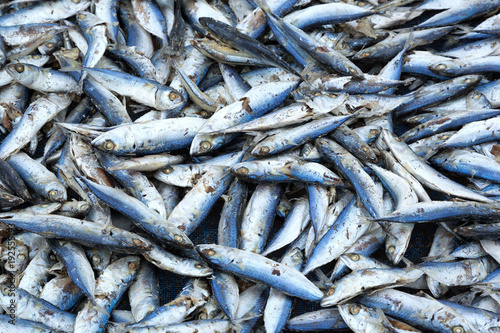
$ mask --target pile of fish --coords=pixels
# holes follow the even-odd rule
[[[362,1],[254,0],[68,0],[38,1],[14,0],[0,5],[0,131],[0,257],[4,275],[0,275],[0,332],[251,332],[310,331],[487,333],[500,332],[500,80],[500,0],[372,0]],[[406,259],[418,245],[412,235],[416,224],[426,224],[432,244],[423,258]],[[181,278],[174,287],[183,291],[162,305],[158,283],[167,273]],[[219,220],[216,240],[192,243],[211,228],[207,221]],[[289,318],[295,303],[323,309]]]

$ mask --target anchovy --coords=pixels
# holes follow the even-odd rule
[[[313,139],[323,135],[335,129],[352,117],[351,115],[347,116],[335,116],[325,115],[309,123],[289,128],[271,135],[257,144],[250,153],[255,156],[264,156],[277,154],[284,151],[305,143]]]
[[[459,313],[452,308],[443,304],[436,300],[423,297],[416,296],[392,289],[379,291],[359,298],[360,303],[366,306],[381,308],[384,313],[405,321],[412,325],[419,326],[438,332],[451,332],[459,330],[463,330],[471,332],[480,332],[476,328]],[[413,314],[418,313],[418,315],[413,316],[409,313]]]
[[[248,252],[261,253],[263,250],[269,236],[278,205],[284,193],[284,187],[280,184],[262,183],[257,186],[248,202],[244,211],[239,234],[239,248]]]
[[[323,309],[305,313],[301,315],[288,319],[286,326],[289,329],[295,331],[313,331],[341,329],[349,328],[340,315],[338,308],[332,308],[330,309]]]
[[[0,158],[5,159],[21,150],[40,129],[60,112],[68,107],[71,102],[71,99],[63,95],[50,94],[33,102],[26,110],[15,128],[0,145]]]
[[[40,234],[46,237],[66,239],[74,241],[87,246],[98,245],[120,251],[137,253],[138,252],[143,252],[151,248],[151,244],[145,239],[133,233],[118,228],[110,227],[106,229],[91,222],[87,222],[77,219],[54,215],[37,215],[33,216],[21,215],[18,217],[2,217],[0,220],[4,223],[11,224],[26,230]]]
[[[398,286],[407,284],[415,281],[423,275],[424,273],[418,269],[413,268],[401,269],[391,268],[387,269],[383,268],[368,268],[355,271],[335,282],[322,299],[321,306],[325,307],[338,304],[341,304],[366,291],[376,290],[379,288],[386,288],[389,286]]]
[[[116,305],[121,296],[133,282],[139,268],[140,261],[139,257],[133,256],[129,256],[117,260],[112,263],[104,270],[96,281],[95,290],[95,306],[91,302],[87,302],[82,310],[78,314],[74,323],[74,332],[84,332],[90,329],[96,332],[103,332],[105,325],[109,318],[111,311]]]
[[[289,295],[310,300],[318,300],[322,297],[323,293],[302,274],[297,270],[287,265],[275,262],[258,254],[236,249],[228,248],[223,246],[206,244],[197,246],[198,252],[205,258],[218,267],[235,274],[246,278],[264,283]],[[293,283],[289,282],[296,281]]]
[[[372,216],[382,216],[382,199],[380,195],[375,189],[375,184],[368,174],[364,171],[360,162],[346,150],[332,140],[326,139],[317,139],[316,144],[322,156],[335,165],[335,166],[353,185],[359,194],[362,201]]]
[[[131,311],[135,321],[140,321],[149,314],[154,311],[159,307],[160,300],[159,299],[159,287],[157,277],[151,265],[145,262],[141,262],[141,266],[137,272],[136,281],[131,285],[128,293],[131,306]]]
[[[58,0],[56,1],[37,3],[32,5],[2,16],[0,20],[0,26],[9,26],[25,24],[42,23],[49,23],[64,19],[73,16],[78,12],[87,8],[91,3],[91,1],[85,0]]]
[[[303,269],[303,273],[306,274],[310,272],[314,269],[330,262],[341,255],[353,245],[370,227],[370,223],[367,219],[362,206],[357,202],[357,198],[353,198],[338,217],[325,235],[321,239],[312,252]],[[346,242],[346,237],[349,233],[349,237]]]
[[[92,144],[104,151],[118,155],[135,154],[155,154],[188,147],[191,142],[199,130],[205,123],[205,119],[183,118],[175,118],[120,126],[114,129],[101,134],[92,141]],[[152,137],[147,133],[156,133]]]
[[[395,139],[393,135],[384,130],[383,133],[383,138],[388,145],[391,151],[398,160],[409,172],[426,186],[432,189],[453,195],[482,202],[491,202],[491,200],[470,190],[446,177],[429,166],[408,147],[405,143],[399,142]]]
[[[41,292],[39,297],[44,300],[54,305],[60,309],[64,311],[68,311],[80,301],[84,296],[84,295],[80,288],[74,283],[70,276],[66,277],[56,277],[47,282]]]
[[[292,310],[293,299],[291,297],[284,294],[281,291],[271,288],[264,312],[264,325],[267,332],[280,332],[284,327]],[[281,263],[287,264],[300,270],[303,262],[303,257],[301,251],[296,248],[287,252],[282,258]]]
[[[305,29],[320,25],[329,24],[340,23],[358,19],[373,14],[374,11],[364,9],[360,7],[347,4],[333,3],[328,4],[317,5],[306,8],[305,9],[296,11],[284,17],[285,21],[301,29]]]
[[[224,23],[208,17],[204,17],[199,20],[201,24],[213,34],[218,39],[234,48],[240,49],[254,55],[264,58],[277,66],[287,70],[293,73],[297,72],[287,64],[287,63],[261,43],[251,37],[240,32],[236,29]]]
[[[155,235],[159,239],[179,247],[192,247],[193,245],[187,236],[179,229],[167,223],[167,220],[138,200],[125,194],[121,191],[107,186],[97,184],[82,178],[82,181],[101,199],[117,209],[123,214],[127,216],[139,226]]]

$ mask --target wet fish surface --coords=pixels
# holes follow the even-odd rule
[[[500,332],[500,65],[500,0],[336,0],[93,0],[13,1],[0,4],[0,267],[0,332],[79,332],[90,333],[161,332],[273,332],[308,331],[490,333]]]

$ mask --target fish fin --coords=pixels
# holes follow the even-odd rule
[[[63,263],[59,262],[58,262],[52,266],[48,271],[51,273],[55,273],[53,272],[60,270],[65,268],[63,267],[65,267]]]
[[[414,263],[407,259],[408,258],[402,257],[402,261],[403,261],[407,268],[411,268],[414,267]]]
[[[309,74],[315,66],[315,63],[311,61],[309,62],[308,62],[300,74],[300,77],[312,88],[314,88],[313,84],[310,81]]]
[[[421,290],[422,291],[417,292],[416,295],[420,297],[423,297],[430,300],[434,300],[434,301],[437,299],[432,296],[428,294]]]
[[[128,109],[131,110],[132,113],[136,114],[144,112],[149,111],[152,109],[143,105],[134,104],[130,104]]]
[[[108,167],[109,172],[110,171],[114,171],[123,170],[123,168],[122,168],[125,164],[125,163],[129,161],[122,161],[120,162],[115,164],[110,167]]]
[[[396,329],[391,322],[387,317],[383,311],[382,312],[381,308],[377,307],[375,310],[377,314],[382,320],[382,325],[387,329],[389,333],[397,333],[399,330]]]
[[[255,3],[261,10],[270,15],[273,14],[274,14],[272,10],[269,6],[266,0],[254,0]]]
[[[396,239],[398,238],[393,234],[390,232],[389,227],[382,221],[384,221],[384,217],[380,217],[378,218],[371,218],[370,220],[375,222],[379,222],[380,227],[381,227],[384,232],[385,233],[390,236]]]
[[[83,67],[79,66],[79,67],[70,66],[66,66],[58,69],[58,71],[63,72],[79,72],[83,70]],[[83,78],[83,75],[82,76]]]
[[[223,194],[222,196],[221,194],[221,198],[225,201],[223,202],[229,202],[227,201],[231,198],[227,195]]]
[[[449,232],[460,241],[462,242],[464,241],[463,238],[462,238],[455,233],[446,223],[442,222],[440,222],[440,224],[445,230]]]
[[[89,300],[94,308],[99,312],[108,316],[110,315],[109,311],[108,311],[101,306],[97,304],[96,305],[95,298],[91,298],[93,299],[89,299]]]
[[[289,164],[279,168],[278,171],[283,174],[287,176],[289,176],[293,177],[292,173],[291,175],[290,165]]]
[[[404,80],[403,81],[405,86],[408,86],[412,84],[416,81],[416,78],[409,78]]]
[[[318,268],[313,271],[316,276],[318,277],[319,281],[316,282],[317,286],[319,283],[319,288],[322,289],[327,289],[331,288],[332,284],[332,281]]]
[[[106,324],[106,332],[111,333],[122,333],[126,331],[127,329],[127,325],[123,323],[119,323],[113,322],[108,320]]]
[[[405,53],[413,45],[412,43],[414,39],[414,30],[412,29],[409,34],[407,39],[404,45],[402,52]]]

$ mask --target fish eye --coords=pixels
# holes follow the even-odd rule
[[[134,245],[143,247],[147,245],[148,244],[144,242],[140,239],[135,238],[131,240],[133,241],[132,242]]]
[[[360,258],[359,254],[352,254],[348,256],[350,257],[350,259],[354,261],[358,261]]]
[[[326,296],[330,296],[334,294],[335,290],[335,287],[331,287],[328,291],[326,295]]]
[[[206,251],[207,255],[211,256],[215,255],[216,252],[214,251],[216,250],[210,249]]]
[[[207,141],[202,141],[204,142],[201,142],[200,146],[202,150],[206,150],[210,149],[212,145],[211,143]]]
[[[178,93],[177,95],[177,93],[172,91],[173,92],[170,92],[168,96],[171,101],[173,101],[179,98],[180,97]]]
[[[58,191],[56,190],[51,190],[48,192],[48,196],[51,198],[53,198],[57,197],[58,193]]]
[[[395,247],[393,246],[391,246],[387,248],[387,252],[390,254],[393,254],[395,251]]]
[[[17,257],[18,260],[23,261],[27,258],[26,257],[24,254],[19,254]]]
[[[195,268],[199,269],[203,268],[203,265],[199,264],[195,264]]]
[[[168,174],[172,173],[174,171],[172,167],[168,167],[164,169],[163,172],[163,173]]]
[[[177,242],[181,242],[183,239],[183,237],[179,235],[175,234],[177,235],[174,235],[174,240]]]
[[[325,140],[321,140],[320,139],[319,144],[323,145],[327,145],[329,143]]]
[[[357,305],[352,305],[351,307],[350,305],[349,311],[352,315],[356,315],[359,314],[360,310],[359,306]]]
[[[249,172],[248,168],[244,167],[241,167],[236,170],[239,174],[240,173],[244,175],[247,175]]]
[[[50,42],[45,45],[49,48],[53,48],[55,44],[52,42]]]
[[[468,78],[463,81],[467,84],[472,82],[473,81],[469,78]]]
[[[25,69],[25,66],[22,64],[16,64],[14,68],[18,73],[23,73]]]
[[[361,57],[367,57],[371,55],[371,52],[365,52],[361,54]]]
[[[260,149],[260,153],[262,153],[266,154],[270,152],[270,148],[266,146],[265,146]]]
[[[89,209],[90,208],[88,204],[87,203],[83,203],[80,205],[80,209],[83,211],[85,211]]]
[[[77,4],[80,3],[81,0],[71,0],[72,2]]]
[[[452,332],[455,333],[465,333],[465,331],[463,327],[459,326],[455,326],[452,328]]]
[[[481,95],[482,94],[476,93],[473,95],[473,98],[477,100],[478,99],[480,99]]]
[[[41,56],[39,55],[35,55],[31,57],[36,60],[42,59],[41,58]]]
[[[114,142],[110,141],[111,140],[106,140],[103,144],[102,146],[104,150],[110,151],[114,149],[115,147],[115,146]]]
[[[133,270],[137,269],[138,265],[136,262],[130,262],[128,265],[129,269]]]
[[[204,118],[208,117],[208,113],[205,111],[201,111],[200,114],[200,116]]]
[[[371,135],[377,135],[381,132],[379,130],[375,129],[371,129],[370,132]]]
[[[349,66],[349,71],[354,74],[357,74],[357,72],[354,68],[350,67]]]
[[[439,70],[443,70],[447,68],[447,66],[443,64],[440,64],[436,66],[436,69]]]
[[[92,262],[95,264],[99,264],[101,262],[101,258],[99,256],[95,255],[93,256],[92,257]]]
[[[202,320],[206,320],[207,319],[207,315],[204,313],[203,313],[199,315],[199,319]]]
[[[80,20],[84,20],[86,17],[86,15],[84,14],[79,14],[78,17]]]

